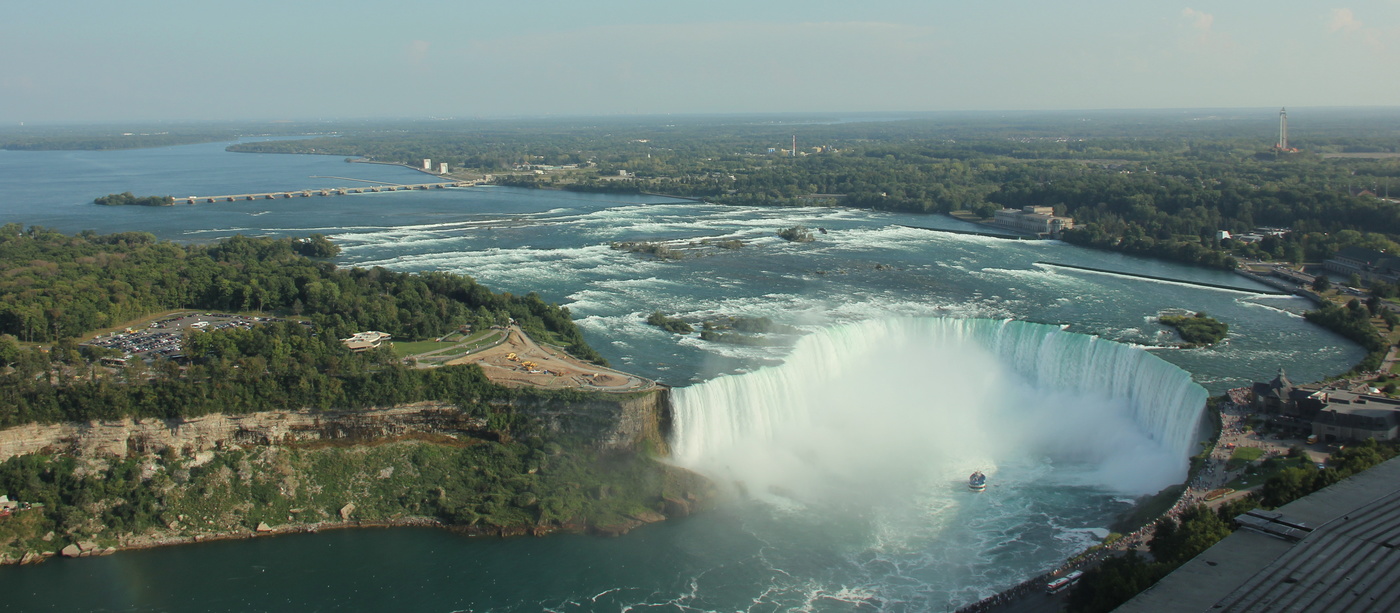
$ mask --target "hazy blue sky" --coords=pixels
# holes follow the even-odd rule
[[[656,0],[388,2],[297,0],[180,1],[0,0],[0,123],[52,121],[320,118],[839,111],[1400,105],[1400,0],[1241,0],[1171,3],[1140,0],[712,0],[682,3]]]

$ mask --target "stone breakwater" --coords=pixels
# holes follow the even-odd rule
[[[388,408],[353,411],[278,411],[236,415],[218,413],[189,418],[138,418],[54,424],[31,424],[0,430],[0,462],[15,456],[42,452],[66,454],[81,457],[158,453],[169,448],[186,455],[236,446],[293,444],[317,441],[365,441],[417,434],[430,434],[454,437],[481,437],[490,435],[486,420],[465,414],[454,405],[440,402],[424,402]],[[513,409],[540,420],[550,431],[583,437],[603,450],[634,450],[648,440],[654,453],[666,453],[665,441],[670,429],[669,390],[662,389],[649,392],[577,401],[541,399],[514,404]]]

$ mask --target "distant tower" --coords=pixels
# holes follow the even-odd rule
[[[796,139],[794,134],[792,137],[792,144],[791,157],[795,157],[797,152],[796,147]]]
[[[1285,108],[1281,108],[1279,116],[1279,139],[1276,147],[1280,150],[1286,150],[1289,148],[1287,126],[1287,117]]]
[[[431,160],[432,159],[426,158],[423,161],[423,170],[430,171],[432,167]]]

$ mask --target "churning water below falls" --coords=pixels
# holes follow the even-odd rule
[[[849,549],[831,560],[850,574],[821,583],[824,601],[839,587],[876,607],[927,611],[951,596],[954,603],[975,600],[989,584],[1005,583],[1031,559],[1051,566],[1103,535],[1102,512],[1127,509],[1134,497],[1182,481],[1207,393],[1185,371],[1142,350],[1042,324],[984,319],[919,318],[875,320],[826,328],[801,339],[784,364],[676,390],[674,460],[731,486],[765,512],[801,528],[774,537],[773,550],[802,550],[801,542],[844,533]],[[990,486],[983,494],[968,491],[966,476],[976,469],[988,474]]]

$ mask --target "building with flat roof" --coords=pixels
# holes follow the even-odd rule
[[[1280,424],[1295,430],[1317,435],[1320,442],[1331,443],[1372,439],[1383,441],[1400,439],[1400,401],[1381,394],[1367,382],[1351,386],[1334,383],[1294,386],[1281,369],[1279,375],[1269,382],[1257,382],[1252,386],[1253,407],[1260,412],[1285,418]]]
[[[1339,275],[1343,279],[1355,274],[1365,281],[1383,281],[1389,283],[1400,282],[1400,259],[1380,251],[1358,247],[1346,247],[1341,249],[1330,259],[1324,261],[1323,268],[1329,272]]]
[[[350,338],[340,339],[349,349],[355,352],[359,352],[374,348],[378,348],[384,340],[390,339],[391,335],[387,333],[376,331],[358,332]]]
[[[1164,611],[1255,613],[1282,611],[1303,611],[1314,613],[1400,612],[1400,565],[1395,547],[1400,546],[1400,458],[1393,459],[1281,507],[1272,513],[1256,510],[1236,519],[1244,526],[1118,608],[1115,613],[1156,613]]]
[[[992,225],[1021,232],[1058,239],[1062,231],[1074,228],[1073,218],[1056,216],[1053,207],[1037,206],[1027,206],[1020,209],[1003,209],[995,212]]]

